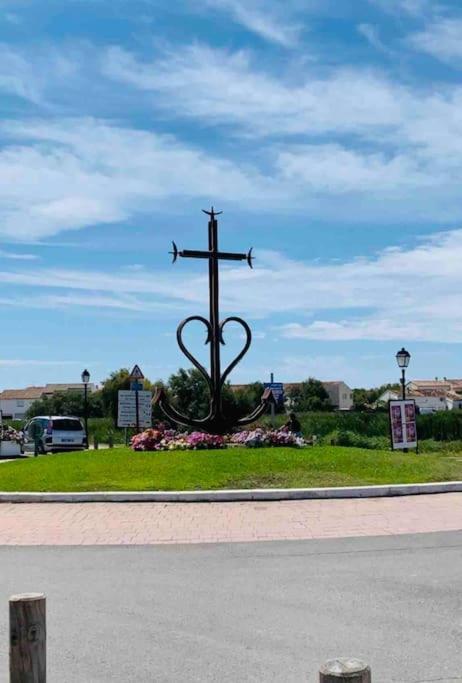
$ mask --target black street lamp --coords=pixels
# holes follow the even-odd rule
[[[405,387],[405,371],[409,364],[411,356],[409,352],[403,347],[400,351],[398,351],[396,355],[397,364],[401,368],[402,374],[400,382],[402,387],[402,400],[405,400],[406,396]]]
[[[84,414],[85,428],[86,442],[87,448],[89,447],[88,428],[88,386],[90,379],[90,373],[86,368],[82,373],[81,378],[84,385]]]

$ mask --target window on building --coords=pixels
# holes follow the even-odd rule
[[[24,400],[22,400],[18,399],[16,402],[17,407],[24,407],[25,403]]]

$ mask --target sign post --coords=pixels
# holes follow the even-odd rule
[[[143,382],[144,376],[138,365],[135,365],[130,375],[130,390],[119,390],[118,395],[118,427],[134,427],[137,433],[143,428],[151,427],[152,423],[152,395],[150,391],[145,391]]]
[[[144,376],[139,366],[136,364],[132,370],[130,376],[131,386],[131,390],[135,390],[135,401],[136,423],[136,433],[139,433],[140,420],[139,419],[139,391],[143,389],[143,384]]]
[[[410,448],[418,449],[418,443],[416,423],[416,416],[415,401],[411,399],[403,400],[389,400],[390,433],[392,450],[401,450],[405,452]]]
[[[264,388],[271,390],[275,401],[271,403],[271,421],[273,428],[275,423],[275,413],[276,405],[279,407],[283,406],[285,397],[284,391],[284,387],[283,383],[279,382],[274,382],[274,374],[275,373],[271,372],[270,379],[270,383],[264,383]]]

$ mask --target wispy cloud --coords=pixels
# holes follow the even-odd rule
[[[364,37],[372,47],[381,52],[389,56],[393,54],[391,50],[382,42],[379,31],[378,27],[374,25],[366,23],[362,23],[357,26],[358,33]]]
[[[402,14],[406,14],[415,17],[420,17],[433,10],[438,3],[433,0],[368,0],[370,4],[374,5],[386,12],[399,15]]]
[[[440,18],[426,26],[424,30],[410,35],[407,42],[415,49],[427,53],[440,60],[450,64],[458,68],[462,68],[462,18]]]
[[[54,99],[61,89],[67,86],[77,75],[80,69],[77,54],[72,54],[72,49],[67,56],[63,51],[52,45],[47,44],[35,46],[33,50],[22,47],[13,47],[6,43],[0,43],[0,90],[16,96],[47,109],[49,108],[49,98]]]
[[[63,231],[125,220],[141,211],[157,208],[169,200],[184,201],[199,198],[209,201],[211,192],[222,201],[252,201],[270,194],[271,181],[258,173],[179,142],[172,137],[134,129],[116,127],[100,121],[85,120],[9,122],[0,127],[12,143],[0,152],[0,236],[19,241],[39,240]],[[174,169],[174,173],[166,173],[164,169]],[[277,188],[273,188],[273,194],[278,195]]]
[[[285,79],[263,70],[255,64],[251,53],[243,51],[231,52],[196,44],[168,52],[152,62],[141,61],[133,54],[118,47],[110,48],[102,61],[102,69],[106,75],[140,89],[157,94],[156,103],[164,106],[176,116],[194,117],[210,124],[233,124],[254,135],[322,134],[330,131],[359,133],[366,136],[375,128],[383,130],[400,122],[409,96],[405,89],[395,85],[382,75],[363,69],[335,68],[320,76],[317,70],[306,67],[300,72]]]
[[[388,248],[373,258],[360,258],[340,263],[308,263],[286,258],[282,254],[259,252],[255,270],[233,267],[222,269],[222,307],[224,312],[241,312],[254,319],[261,319],[259,329],[265,333],[264,321],[272,327],[282,314],[293,321],[279,325],[279,334],[288,339],[335,340],[409,340],[453,343],[462,341],[462,322],[458,292],[462,289],[462,229],[438,234],[409,249]],[[147,271],[133,273],[46,269],[21,271],[0,271],[0,283],[32,288],[34,296],[22,296],[23,305],[51,307],[96,306],[100,309],[119,309],[141,314],[158,310],[168,315],[174,308],[178,311],[185,306],[200,314],[207,306],[207,276],[191,272]],[[269,283],[271,287],[271,296],[267,296]]]
[[[260,1],[256,0],[203,0],[206,6],[227,12],[237,22],[250,31],[267,40],[281,45],[285,47],[293,47],[297,42],[300,26],[294,23],[287,23],[287,17],[290,13],[290,2],[285,1],[283,12],[278,4],[269,0]]]
[[[28,261],[32,260],[36,260],[39,258],[36,254],[22,253],[11,252],[0,249],[0,258],[15,260],[24,260]]]
[[[164,54],[153,62],[139,61],[135,55],[116,47],[108,51],[101,67],[106,74],[134,87],[156,95],[155,104],[165,108],[174,116],[193,117],[208,126],[226,125],[237,138],[244,136],[266,146],[259,150],[259,157],[266,162],[266,172],[295,206],[299,206],[299,193],[304,193],[305,208],[317,214],[316,196],[353,193],[361,195],[361,211],[377,221],[378,203],[386,196],[391,215],[405,220],[404,202],[415,207],[415,187],[430,193],[420,197],[418,211],[431,219],[446,220],[452,213],[460,216],[461,206],[456,178],[462,171],[462,123],[459,113],[462,101],[462,87],[458,84],[434,83],[431,90],[394,81],[384,73],[362,68],[330,68],[320,74],[307,66],[301,74],[282,77],[260,69],[249,52],[230,52],[199,45],[192,45]],[[293,137],[309,140],[309,144],[293,144]],[[322,202],[322,212],[331,218],[327,204]],[[421,201],[427,206],[421,212]]]

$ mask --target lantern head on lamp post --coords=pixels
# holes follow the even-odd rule
[[[82,382],[84,385],[84,410],[85,430],[86,444],[87,448],[89,447],[88,430],[88,386],[90,379],[90,373],[86,368],[81,375]]]
[[[397,352],[396,357],[397,363],[402,373],[401,380],[400,380],[402,388],[402,399],[405,400],[405,371],[409,364],[411,356],[409,352],[403,347],[402,349]]]

